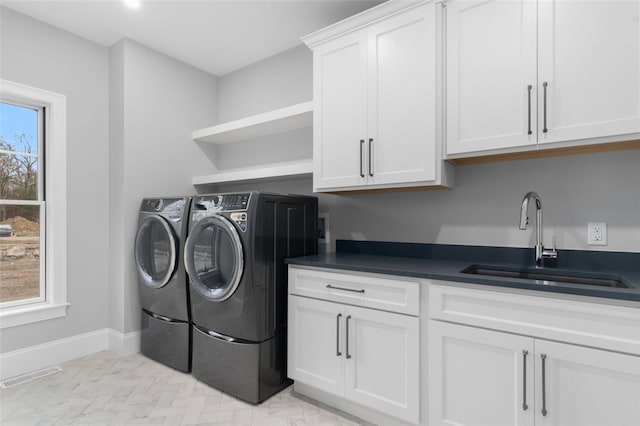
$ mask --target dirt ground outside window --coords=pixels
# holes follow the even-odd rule
[[[40,255],[39,224],[18,216],[2,222],[4,224],[11,224],[16,236],[0,237],[0,302],[5,302],[40,297]]]

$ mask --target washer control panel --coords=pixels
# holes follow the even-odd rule
[[[141,211],[145,212],[162,213],[180,213],[183,205],[184,199],[180,198],[171,199],[161,198],[150,198],[142,200]]]

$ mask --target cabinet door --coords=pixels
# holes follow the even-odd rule
[[[533,339],[515,335],[429,320],[429,409],[430,426],[533,426],[534,420],[534,362]]]
[[[344,337],[339,334],[344,327],[344,318],[342,305],[295,296],[289,296],[288,343],[288,376],[293,379],[333,394],[343,395],[344,385],[344,346]]]
[[[354,307],[345,307],[346,340],[345,355],[345,397],[368,407],[376,409],[384,413],[415,423],[419,421],[419,318],[404,315]]]
[[[545,143],[625,134],[640,132],[640,0],[606,1],[586,1],[550,0],[539,2],[539,74],[538,93],[539,115],[539,143]],[[546,103],[542,85],[547,84]]]
[[[437,150],[436,127],[436,28],[435,3],[432,2],[382,21],[369,27],[369,74],[368,107],[367,171],[369,184],[384,184],[434,180],[436,176],[436,156]]]
[[[536,144],[536,43],[536,2],[529,0],[502,1],[498,0],[451,0],[446,2],[446,69],[447,153],[452,154],[524,146]],[[529,85],[532,89],[529,98]]]
[[[361,30],[327,42],[314,49],[314,185],[315,189],[362,185],[366,183],[364,166],[366,143],[366,69],[367,65],[366,30]]]
[[[627,426],[640,426],[640,357],[542,340],[536,340],[536,417],[536,426],[600,426],[604,425]],[[544,386],[542,360],[545,355]],[[546,416],[542,412],[542,408],[546,408]]]

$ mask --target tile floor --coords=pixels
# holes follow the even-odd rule
[[[298,426],[307,425],[322,426],[353,426],[364,424],[357,419],[346,416],[293,395],[291,386],[258,406],[245,403],[197,381],[191,375],[181,373],[138,354],[120,357],[107,350],[59,365],[63,371],[9,388],[0,390],[0,425],[5,426],[55,425],[154,425]]]

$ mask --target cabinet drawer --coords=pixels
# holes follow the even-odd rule
[[[617,306],[525,294],[509,293],[499,291],[432,284],[428,289],[429,318],[436,319],[548,339],[640,355],[640,308]]]
[[[347,273],[293,267],[289,266],[289,292],[293,294],[365,307],[418,316],[419,312],[419,296],[420,280],[407,280],[383,278],[379,276],[367,275],[354,275]]]

